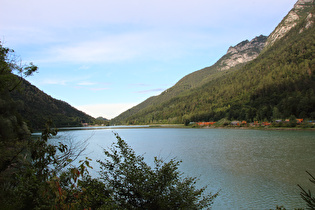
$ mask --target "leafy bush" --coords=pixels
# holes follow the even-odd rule
[[[315,198],[312,194],[310,190],[307,191],[300,186],[301,185],[298,185],[301,190],[302,190],[300,194],[302,198],[306,203],[308,207],[308,209],[315,209]],[[315,177],[308,172],[306,171],[310,176],[311,177],[310,182],[314,184],[315,184]]]
[[[127,145],[125,141],[120,138],[116,133],[117,143],[113,144],[109,150],[103,150],[107,158],[103,161],[98,161],[101,165],[102,170],[100,173],[102,179],[106,186],[108,186],[112,192],[112,199],[121,207],[125,209],[200,209],[210,207],[218,193],[202,196],[206,188],[197,189],[195,188],[196,178],[188,177],[182,178],[182,174],[178,171],[178,167],[181,162],[173,159],[168,162],[155,158],[154,163],[154,168],[152,168],[144,162],[144,157],[135,154],[135,152]]]

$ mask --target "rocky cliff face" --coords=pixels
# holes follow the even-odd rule
[[[297,25],[298,21],[302,19],[302,18],[306,20],[305,27],[301,28],[300,33],[314,25],[314,20],[312,11],[314,8],[314,0],[298,0],[291,11],[287,15],[272,33],[267,37],[262,35],[257,37],[250,41],[247,40],[240,43],[233,47],[229,48],[226,55],[224,56],[217,62],[218,68],[221,71],[227,70],[239,64],[245,63],[255,59],[260,53],[263,49],[271,46],[278,40],[285,36],[291,29]]]
[[[313,20],[314,15],[311,13],[310,12],[306,18],[306,23],[304,28],[301,28],[300,33],[302,33],[306,28],[306,30],[313,26],[314,24],[314,18]]]
[[[294,9],[302,9],[306,6],[305,5],[313,6],[310,4],[314,4],[314,0],[298,0],[296,4],[294,5]]]
[[[218,61],[219,67],[220,65],[219,70],[222,71],[227,70],[239,64],[248,62],[256,58],[262,50],[264,48],[267,38],[267,37],[262,35],[257,37],[256,37],[250,41],[247,40],[240,43],[233,47],[231,46],[224,57]]]
[[[313,23],[313,21],[311,21],[312,17],[312,12],[308,11],[314,7],[314,0],[298,0],[294,7],[287,15],[272,33],[270,34],[266,43],[266,48],[271,46],[278,40],[285,36],[291,29],[297,25],[298,21],[306,15],[309,21],[305,28],[307,28],[311,27]]]

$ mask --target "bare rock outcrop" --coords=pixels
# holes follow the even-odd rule
[[[271,46],[278,40],[285,36],[291,29],[295,27],[302,16],[306,14],[303,11],[307,8],[314,7],[314,0],[298,0],[294,6],[293,8],[282,21],[271,34],[270,34],[266,43],[266,47],[270,47]],[[309,21],[305,27],[307,29],[313,25],[312,16],[311,12],[310,14],[309,12],[307,17]],[[300,32],[304,31],[302,29]]]
[[[246,40],[233,47],[232,46],[228,49],[227,53],[219,63],[219,69],[222,71],[227,70],[239,64],[248,62],[256,58],[262,50],[264,48],[267,37],[262,35],[257,37],[256,37],[250,41]]]

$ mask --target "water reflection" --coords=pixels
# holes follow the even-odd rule
[[[138,128],[128,129],[112,129],[102,130],[81,130],[61,132],[60,135],[70,134],[79,141],[90,138],[86,154],[94,160],[105,158],[101,150],[110,146],[116,140],[113,134],[114,130],[139,154],[144,154],[146,162],[152,165],[154,155],[169,160],[174,157],[183,161],[179,169],[187,175],[200,177],[199,186],[208,185],[210,191],[215,192],[221,189],[221,194],[215,201],[213,209],[265,209],[274,208],[278,205],[284,205],[287,209],[291,209],[306,206],[299,196],[299,190],[295,184],[300,184],[308,189],[312,187],[305,172],[306,169],[315,175],[315,136],[313,131],[272,131],[248,130],[202,129],[149,128],[143,129]],[[94,171],[95,177],[98,171]],[[94,165],[95,170],[99,167]]]

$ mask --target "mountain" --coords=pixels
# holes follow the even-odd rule
[[[266,49],[271,46],[278,40],[285,36],[289,31],[297,25],[300,20],[305,18],[306,15],[306,22],[305,27],[300,29],[302,33],[303,30],[313,26],[314,22],[312,18],[314,14],[312,11],[314,8],[314,0],[298,0],[296,4],[295,4],[293,8],[280,23],[276,28],[269,36],[266,45]]]
[[[97,117],[94,122],[95,122],[95,125],[109,125],[110,120],[107,119],[103,117]]]
[[[23,104],[23,108],[19,110],[21,115],[27,123],[30,128],[35,129],[41,129],[45,124],[50,119],[56,127],[75,126],[81,126],[81,123],[90,123],[94,121],[94,118],[88,115],[83,112],[78,110],[67,103],[63,101],[55,99],[45,93],[27,81],[22,79],[21,87],[19,89],[12,92],[11,96],[14,100],[19,101]]]
[[[221,58],[212,66],[196,71],[184,77],[173,86],[162,93],[158,96],[154,96],[149,98],[143,102],[136,106],[130,109],[113,119],[112,120],[113,123],[129,123],[129,117],[141,111],[142,112],[146,109],[162,104],[175,97],[185,94],[189,90],[200,87],[205,84],[229,72],[227,70],[231,71],[235,70],[239,68],[245,63],[250,61],[256,58],[261,50],[263,50],[267,37],[262,35],[257,37],[250,41],[247,40],[240,43],[235,46],[231,46],[228,50],[226,54]],[[127,121],[124,119],[128,119]]]
[[[181,123],[189,121],[210,121],[225,118],[251,121],[256,120],[269,120],[273,118],[285,118],[290,116],[315,118],[315,80],[314,73],[315,65],[314,54],[315,50],[314,23],[314,0],[299,0],[288,14],[268,37],[260,36],[250,41],[246,40],[233,47],[230,47],[226,54],[212,66],[192,73],[184,77],[176,84],[158,96],[152,97],[138,105],[128,110],[112,120],[113,124],[167,123]]]
[[[250,41],[246,40],[233,47],[230,47],[225,55],[217,62],[218,68],[220,71],[227,70],[240,64],[246,63],[257,58],[259,54],[264,48],[267,38],[267,37],[262,35],[258,37],[257,37]]]

